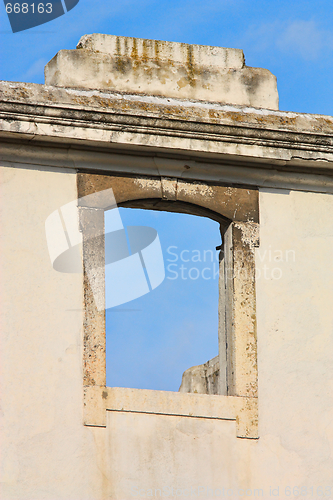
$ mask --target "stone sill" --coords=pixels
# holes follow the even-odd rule
[[[124,388],[111,388],[100,386],[84,386],[84,425],[106,427],[106,411],[111,411],[179,416],[187,418],[201,418],[236,421],[236,435],[240,438],[258,439],[258,398],[253,398],[185,393]]]

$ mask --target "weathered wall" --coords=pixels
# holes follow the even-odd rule
[[[282,190],[260,190],[260,247],[257,251],[257,289],[259,388],[259,440],[236,439],[235,423],[210,419],[108,412],[107,428],[84,427],[82,423],[82,276],[55,273],[50,264],[45,239],[44,222],[49,213],[77,197],[75,172],[41,168],[11,168],[1,167],[1,417],[4,430],[1,443],[1,499],[95,500],[151,497],[151,489],[173,488],[180,498],[192,487],[192,498],[209,498],[208,488],[230,497],[259,496],[254,489],[262,489],[264,497],[270,497],[270,488],[279,488],[279,498],[285,498],[285,487],[307,486],[308,498],[316,498],[316,487],[333,487],[332,472],[333,420],[332,375],[333,371],[332,340],[333,309],[331,305],[333,268],[331,250],[333,242],[333,195]],[[237,492],[248,488],[248,495]]]
[[[332,338],[333,314],[332,302],[333,288],[333,266],[332,259],[333,237],[333,196],[329,194],[320,194],[282,190],[260,190],[260,247],[257,251],[257,267],[261,268],[262,276],[257,281],[258,358],[259,382],[259,432],[260,436],[258,455],[252,458],[253,477],[263,485],[280,485],[280,497],[284,497],[281,486],[313,486],[313,497],[317,496],[314,488],[329,485],[333,487],[332,473],[333,463],[333,406],[332,389],[333,375]],[[271,279],[272,268],[281,268],[282,275],[280,279]],[[279,253],[274,250],[281,250],[284,262],[277,262],[273,260]],[[267,279],[263,276],[265,264],[270,271],[266,270]],[[295,258],[291,252],[286,254],[289,249],[295,251]],[[275,272],[276,278],[281,273]]]
[[[164,493],[164,497],[192,498],[210,498],[206,491],[201,491],[198,497],[198,488],[232,488],[236,489],[238,484],[245,484],[247,479],[242,480],[240,473],[241,466],[234,422],[210,420],[202,418],[185,418],[174,416],[135,414],[108,412],[107,430],[108,460],[107,474],[110,479],[109,498],[119,499],[144,498],[159,498],[158,489]],[[244,448],[248,448],[247,442]]]
[[[186,497],[186,489],[193,489],[194,499],[201,486],[199,498],[214,498],[225,487],[224,496],[235,498],[254,496],[272,497],[286,498],[293,488],[303,488],[303,498],[319,498],[326,487],[327,498],[333,490],[332,470],[333,464],[333,399],[331,394],[333,381],[332,336],[333,314],[331,299],[333,292],[333,279],[332,248],[333,244],[332,195],[280,190],[262,190],[260,194],[261,244],[257,251],[257,286],[259,386],[259,440],[234,439],[234,423],[200,419],[115,413],[108,412],[107,432],[108,450],[108,475],[111,479],[110,498],[148,498],[155,495],[155,490],[173,487],[180,497]],[[214,495],[207,494],[207,487],[215,491]]]
[[[275,78],[269,71],[245,66],[243,51],[101,35],[83,36],[76,51],[61,51],[46,65],[46,86],[2,81],[0,121],[1,146],[0,181],[0,268],[1,472],[1,500],[123,500],[136,497],[241,498],[247,497],[288,498],[300,492],[303,499],[331,498],[333,493],[332,464],[333,428],[332,291],[333,195],[333,182],[332,117],[272,111],[279,106]],[[77,198],[77,175],[77,171],[102,172],[109,183],[110,174],[128,175],[119,181],[117,195],[146,183],[139,179],[129,187],[129,176],[144,175],[162,179],[147,198],[187,201],[185,187],[194,181],[237,186],[237,207],[229,205],[228,218],[237,222],[227,238],[236,235],[251,187],[260,189],[260,246],[256,251],[256,317],[253,311],[254,288],[246,288],[232,305],[238,310],[237,333],[253,334],[252,359],[255,352],[255,326],[257,322],[259,383],[259,440],[257,434],[256,391],[249,391],[248,352],[236,360],[234,396],[217,396],[146,392],[134,393],[134,409],[126,399],[131,391],[104,388],[104,373],[97,373],[84,401],[83,394],[83,276],[55,272],[50,264],[45,237],[45,220],[56,208]],[[118,398],[118,405],[88,407],[103,415],[101,421],[84,420],[84,403]],[[222,192],[230,187],[213,189],[209,208],[206,193],[199,204],[219,213]],[[243,413],[249,414],[249,426],[255,427],[255,434],[241,433]],[[182,398],[172,416],[164,409]],[[90,330],[89,349],[98,349]],[[250,266],[237,266],[243,277]],[[239,413],[230,412],[241,401]],[[121,196],[118,200],[126,202],[132,197]],[[239,232],[237,246],[246,232]],[[220,407],[227,411],[221,420]]]
[[[1,333],[0,366],[1,372],[1,447],[0,496],[2,500],[13,499],[29,500],[50,499],[74,500],[102,498],[102,477],[98,465],[94,435],[99,431],[82,426],[83,395],[82,391],[82,277],[78,275],[57,273],[52,268],[48,254],[45,236],[45,221],[48,215],[62,205],[76,198],[76,176],[73,171],[56,169],[50,170],[41,167],[11,168],[0,166],[0,202],[1,238],[0,243],[1,265],[0,303]]]

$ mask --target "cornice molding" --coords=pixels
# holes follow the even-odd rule
[[[210,176],[215,180],[218,169],[222,175],[217,175],[223,182],[223,170],[228,166],[239,172],[249,170],[242,183],[249,183],[248,176],[259,186],[263,185],[266,171],[276,172],[288,183],[288,176],[292,175],[294,184],[300,183],[299,176],[303,178],[303,186],[317,184],[327,188],[333,174],[333,118],[328,116],[302,114],[224,105],[213,103],[120,93],[69,89],[32,84],[0,82],[0,140],[8,143],[2,147],[2,161],[16,160],[8,157],[9,150],[13,153],[10,143],[16,144],[16,159],[20,162],[24,156],[30,157],[30,163],[40,156],[49,159],[67,156],[65,167],[109,170],[112,166],[106,156],[119,156],[118,152],[192,160],[195,165],[183,168],[183,176],[206,180]],[[50,155],[50,148],[66,150],[66,154],[60,150]],[[91,164],[94,156],[96,160],[94,168]],[[311,176],[319,177],[315,183]],[[200,171],[205,170],[205,177]],[[110,163],[108,169],[104,164]]]

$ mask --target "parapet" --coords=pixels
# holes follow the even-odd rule
[[[266,69],[246,67],[243,50],[236,49],[151,40],[100,34],[84,35],[78,43],[76,50],[62,50],[45,66],[45,84],[54,86],[112,91],[223,103],[278,110],[278,95],[275,75]]]

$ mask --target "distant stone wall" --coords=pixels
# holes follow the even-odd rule
[[[178,392],[205,394],[219,394],[219,374],[220,370],[219,363],[219,356],[217,356],[203,364],[192,367],[188,369],[183,373],[181,385]]]

